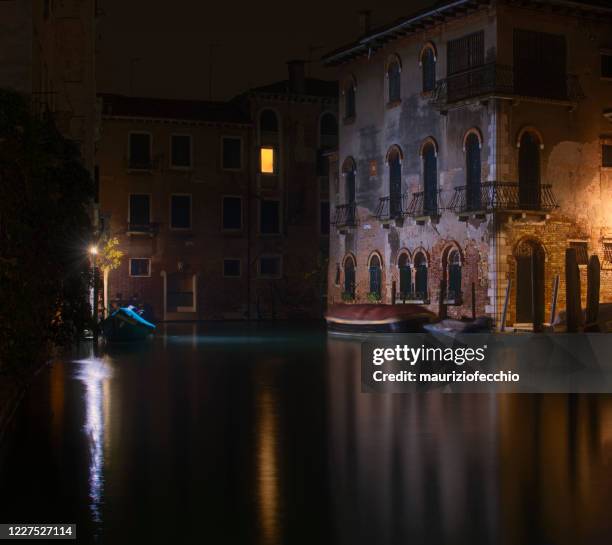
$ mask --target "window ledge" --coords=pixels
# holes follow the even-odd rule
[[[397,99],[397,100],[387,102],[386,107],[388,109],[392,109],[398,107],[400,104],[401,106],[401,99]]]

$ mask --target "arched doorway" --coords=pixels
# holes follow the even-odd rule
[[[532,132],[526,130],[521,137],[519,151],[519,208],[527,210],[539,210],[541,199],[540,186],[540,143],[538,137]]]
[[[409,298],[412,291],[412,286],[411,269],[409,255],[405,252],[400,255],[398,262],[399,276],[399,299],[404,300]]]
[[[538,241],[526,239],[520,242],[515,250],[516,266],[516,323],[535,323],[542,324],[544,319],[544,304],[545,254],[542,246]]]
[[[461,257],[459,252],[456,248],[450,250],[448,254],[446,266],[447,272],[447,291],[446,296],[448,300],[459,301],[462,296],[462,291],[461,287],[462,283]]]
[[[381,299],[382,289],[382,267],[380,259],[378,255],[374,254],[370,259],[369,270],[370,281],[369,282],[369,292],[378,299]]]
[[[467,136],[465,144],[466,156],[466,197],[468,210],[474,211],[481,210],[482,206],[481,199],[481,148],[479,139],[477,135],[472,132]]]

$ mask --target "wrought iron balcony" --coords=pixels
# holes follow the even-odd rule
[[[442,209],[443,209],[440,189],[430,195],[426,195],[424,191],[413,193],[407,207],[405,214],[418,220],[430,217],[435,217],[439,216]]]
[[[574,75],[566,75],[564,84],[558,84],[553,81],[540,78],[536,75],[518,75],[512,67],[493,63],[489,63],[450,76],[437,82],[430,101],[440,108],[461,101],[493,95],[513,97],[524,97],[546,99],[574,103],[584,98],[584,94],[581,88],[578,77]]]
[[[336,225],[336,228],[353,227],[357,225],[356,203],[351,203],[346,204],[342,205],[335,206],[335,215],[331,225]]]
[[[389,221],[395,219],[400,219],[404,217],[408,208],[410,195],[406,194],[383,197],[379,199],[379,203],[374,216],[380,221]]]
[[[513,182],[498,182],[494,181],[481,183],[474,189],[463,186],[456,187],[448,208],[459,214],[482,213],[497,211],[532,211],[545,212],[550,211],[558,207],[551,185],[540,184],[539,186],[521,188],[519,183]]]

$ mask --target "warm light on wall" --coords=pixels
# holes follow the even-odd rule
[[[275,165],[274,148],[261,148],[260,153],[260,170],[262,174],[275,174]]]

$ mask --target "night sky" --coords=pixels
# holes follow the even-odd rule
[[[98,27],[98,86],[100,91],[145,96],[198,99],[209,99],[209,44],[218,44],[214,49],[213,87],[212,98],[217,100],[230,98],[243,90],[286,78],[286,61],[293,58],[309,59],[309,47],[317,47],[310,55],[315,61],[323,54],[357,38],[359,34],[359,10],[373,6],[372,21],[376,27],[431,4],[431,0],[416,0],[388,5],[357,3],[345,0],[313,0],[302,2],[277,1],[238,3],[230,1],[178,0],[171,2],[152,2],[148,0],[102,0],[100,4],[104,12]],[[310,76],[334,80],[334,71],[315,62],[310,65]],[[133,86],[131,80],[131,66],[133,66]]]

